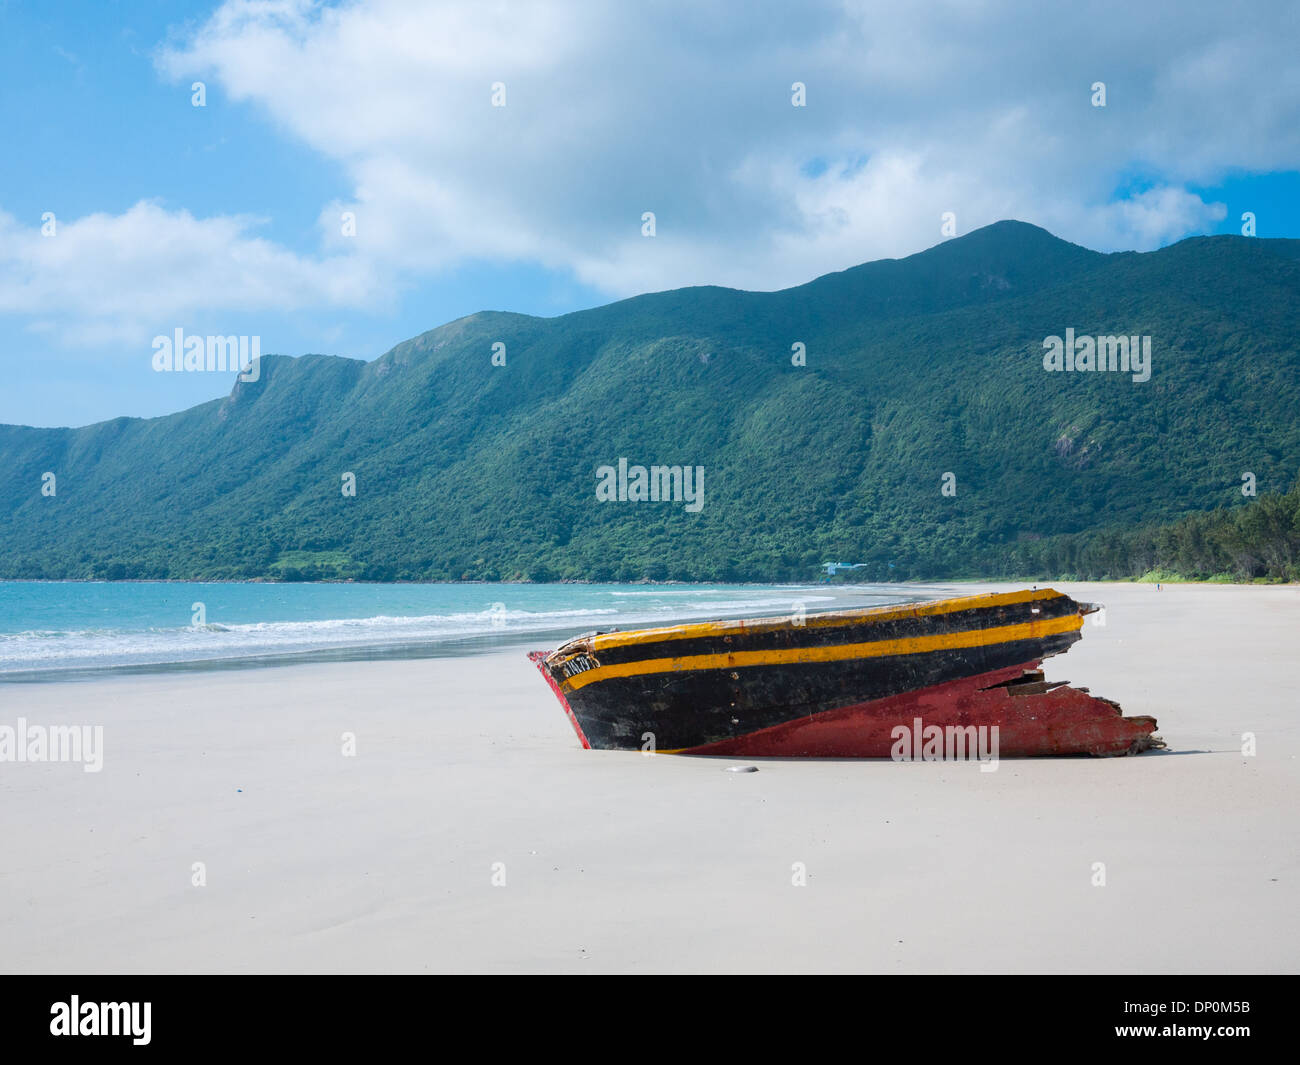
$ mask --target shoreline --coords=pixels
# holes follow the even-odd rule
[[[689,587],[719,585],[738,587],[761,587],[804,586],[820,584],[845,587],[866,586],[920,586],[971,584],[1048,584],[1057,583],[1115,585],[1158,583],[1208,585],[1272,586],[1300,586],[1300,581],[1265,577],[1241,579],[1225,573],[1202,579],[1177,576],[1151,578],[1145,575],[1097,580],[1079,580],[1069,577],[1056,578],[967,576],[914,580],[887,580],[861,581],[825,579],[683,581],[643,578],[627,581],[604,581],[574,578],[551,581],[534,581],[525,579],[391,580],[387,581],[347,578],[288,580],[263,577],[241,578],[62,578],[0,577],[0,583],[31,584],[106,584],[110,585],[165,584],[241,585],[245,584],[296,585],[437,586],[471,585],[476,586],[583,586],[617,584],[653,587]]]
[[[547,641],[557,645],[575,636],[582,626],[551,624],[534,630],[509,630],[496,633],[479,631],[386,641],[349,643],[137,662],[113,662],[109,664],[0,669],[0,691],[5,685],[92,681],[98,677],[276,668],[294,665],[346,661],[377,661],[478,656],[502,649],[538,649]],[[1091,582],[1015,582],[968,580],[940,582],[840,583],[801,585],[775,584],[738,584],[721,586],[726,588],[775,590],[787,588],[845,594],[864,589],[898,590],[899,602],[920,602],[991,590],[1008,590],[1025,587],[1158,588],[1157,582],[1137,581]],[[648,629],[714,619],[761,619],[782,616],[781,612],[722,611],[712,614],[673,615],[627,626]],[[1300,589],[1300,583],[1260,581],[1247,584],[1232,582],[1158,582],[1181,588],[1219,588]],[[245,584],[261,582],[206,582],[104,581],[87,583],[120,584]],[[684,587],[720,587],[714,582],[628,582]],[[807,612],[814,614],[861,607],[831,607]],[[477,585],[498,582],[426,582]],[[419,582],[391,582],[393,586],[411,587]],[[631,631],[618,622],[613,631]],[[26,583],[81,583],[75,581]]]
[[[719,602],[716,609],[690,609],[674,600],[681,612],[651,616],[623,606],[624,618],[613,616],[611,606],[592,607],[586,622],[543,614],[526,619],[537,627],[494,626],[429,632],[419,635],[369,632],[347,641],[318,642],[314,647],[306,637],[296,647],[230,647],[219,653],[212,648],[190,647],[190,656],[127,661],[109,659],[72,665],[55,659],[53,665],[0,666],[0,683],[42,683],[68,679],[92,679],[98,675],[261,668],[299,663],[459,656],[486,653],[496,648],[527,646],[531,650],[548,641],[554,646],[578,633],[596,628],[650,628],[716,618],[780,617],[775,607],[737,606],[735,602]],[[824,603],[826,609],[855,609],[867,598],[903,602],[916,598],[916,592],[893,586],[842,585],[834,589],[816,585],[732,585],[702,584],[697,587],[718,594],[764,592],[769,598],[784,591],[792,604],[807,596],[837,602],[834,607]],[[371,615],[363,614],[301,618],[272,617],[260,622],[227,623],[224,632],[254,625],[361,623]],[[195,628],[182,626],[165,630],[174,639],[193,633]],[[132,638],[152,629],[121,630],[116,634]],[[419,619],[419,612],[394,614],[393,620]],[[340,601],[333,608],[339,612],[358,606]],[[371,608],[389,610],[389,604],[375,604]],[[8,636],[33,636],[32,630]]]

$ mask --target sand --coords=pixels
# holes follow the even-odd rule
[[[320,663],[263,669],[123,676],[40,684],[0,684],[0,723],[104,725],[104,767],[92,774],[75,764],[0,763],[0,969],[6,972],[1022,972],[1293,972],[1300,968],[1300,791],[1297,787],[1300,587],[1055,585],[1071,596],[1108,603],[1105,627],[1087,626],[1083,643],[1047,664],[1049,679],[1067,679],[1157,719],[1170,751],[1120,759],[1004,760],[993,774],[971,764],[763,760],[757,773],[724,772],[739,761],[583,751],[549,689],[518,650],[454,659]],[[1242,756],[1244,732],[1255,733],[1258,754]],[[344,732],[356,734],[356,756],[343,756]],[[206,885],[194,886],[194,862],[204,862]],[[1094,886],[1096,862],[1105,863],[1106,886]]]

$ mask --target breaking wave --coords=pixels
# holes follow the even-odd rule
[[[798,608],[822,609],[839,599],[838,606],[872,605],[900,596],[878,592],[847,603],[844,596],[800,587],[616,588],[605,586],[442,586],[432,590],[384,591],[382,585],[351,592],[336,586],[298,586],[288,591],[271,586],[232,586],[233,592],[211,586],[146,584],[97,587],[88,591],[85,584],[0,584],[0,608],[7,592],[31,615],[30,620],[63,620],[61,614],[78,620],[87,613],[120,621],[118,625],[23,626],[20,631],[0,632],[0,675],[228,660],[342,650],[407,649],[458,641],[498,642],[503,638],[546,633],[569,636],[585,631],[648,626],[703,618],[785,614]],[[235,622],[231,617],[335,611],[370,603],[407,609],[421,599],[429,605],[474,600],[474,608],[441,612],[377,613],[366,616]],[[192,597],[208,601],[203,624],[178,626],[158,623],[188,616]],[[481,606],[489,598],[524,600],[521,608],[499,602]],[[240,602],[219,602],[225,593]],[[24,610],[15,609],[20,626]]]

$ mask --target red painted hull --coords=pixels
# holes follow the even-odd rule
[[[1037,666],[1081,639],[1084,616],[1097,608],[1050,589],[1021,590],[787,618],[725,620],[576,636],[555,650],[530,655],[563,706],[584,748],[727,756],[946,759],[1130,754],[1161,746],[1152,717],[1124,717],[1118,705],[1077,688],[1047,681]]]
[[[1030,693],[1018,694],[1015,682],[1040,664],[1035,661],[874,701],[822,712],[743,735],[677,752],[682,754],[775,757],[897,758],[900,725],[918,736],[929,726],[966,728],[972,726],[998,729],[997,757],[1028,757],[1082,754],[1109,756],[1135,753],[1160,744],[1151,734],[1157,725],[1153,717],[1123,717],[1118,705],[1064,684],[1041,692],[1042,684],[1029,684]],[[923,752],[908,745],[908,757],[921,760]]]
[[[584,749],[591,749],[591,745],[571,707],[564,693],[551,675],[544,667],[544,660],[549,652],[541,651],[528,652],[528,657],[539,670],[549,686],[561,704]]]

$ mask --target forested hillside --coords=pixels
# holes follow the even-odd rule
[[[1223,541],[1201,560],[1188,514],[1244,505],[1242,473],[1254,474],[1261,495],[1286,492],[1300,468],[1300,241],[1220,237],[1190,239],[1153,253],[1096,254],[1020,222],[1003,222],[902,260],[877,261],[774,294],[698,287],[649,295],[552,319],[486,311],[421,334],[370,363],[318,355],[263,358],[259,381],[237,384],[229,397],[160,419],[121,419],[77,429],[0,428],[0,578],[213,578],[809,580],[826,561],[865,562],[858,579],[966,576],[1013,569],[1120,574],[1150,568],[1138,543],[1158,525],[1189,541],[1167,557],[1253,572]],[[1071,329],[1081,335],[1150,336],[1150,380],[1119,372],[1046,372],[1043,341]],[[619,462],[702,467],[704,499],[697,513],[678,502],[600,502],[597,470]],[[41,494],[44,473],[56,474],[57,493]],[[355,496],[340,490],[347,473],[355,475]],[[1130,541],[1100,530],[1142,530]]]

